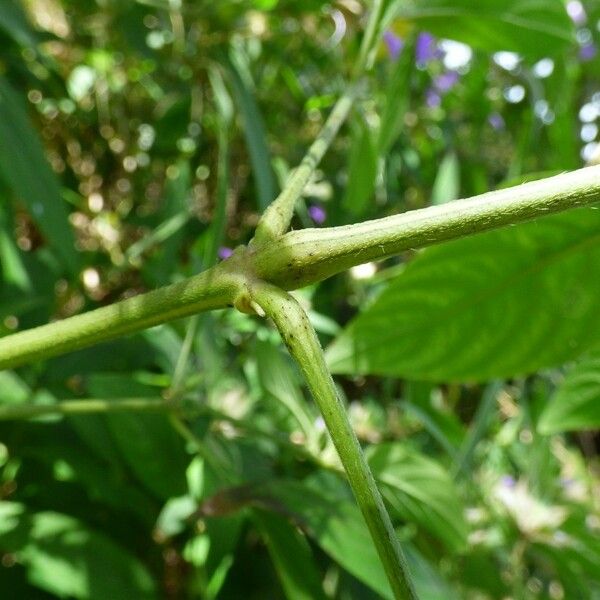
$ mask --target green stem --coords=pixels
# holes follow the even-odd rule
[[[517,223],[573,208],[600,203],[600,165],[513,187],[487,193],[471,198],[357,224],[330,228],[308,229],[290,232],[278,240],[257,249],[254,261],[257,276],[285,289],[295,289],[324,279],[358,264],[386,258],[410,249],[415,249]]]
[[[545,179],[445,204],[359,224],[339,227],[293,231],[269,242],[238,248],[232,257],[206,272],[176,284],[80,315],[5,337],[0,340],[0,369],[6,368],[64,353],[114,338],[177,318],[231,304],[248,279],[261,279],[285,289],[296,289],[322,280],[358,264],[389,257],[411,248],[418,248],[478,233],[576,207],[600,203],[600,165]]]
[[[25,363],[43,359],[109,340],[171,320],[211,309],[221,308],[229,305],[237,287],[236,279],[225,262],[218,267],[183,281],[88,312],[8,336],[0,339],[0,369],[11,368]]]
[[[15,404],[0,404],[0,421],[7,420],[22,420],[48,416],[101,413],[128,412],[167,412],[177,410],[177,406],[162,399],[144,398],[129,398],[116,400],[91,399],[62,401],[55,404],[35,404],[31,403]]]
[[[290,353],[297,362],[319,407],[345,470],[351,487],[367,524],[391,586],[395,598],[416,598],[407,566],[391,521],[359,443],[348,419],[345,408],[336,391],[334,383],[326,365],[322,349],[315,332],[304,310],[292,296],[280,289],[267,284],[258,283],[249,287],[250,296],[275,323]]]
[[[267,242],[277,238],[286,232],[293,216],[295,204],[323,156],[331,144],[340,128],[350,111],[359,85],[355,84],[348,89],[338,100],[319,134],[308,150],[300,165],[293,171],[281,193],[266,209],[256,229],[255,243]]]

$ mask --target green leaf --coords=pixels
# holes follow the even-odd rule
[[[78,271],[79,259],[74,246],[74,237],[68,221],[66,209],[61,196],[59,184],[45,157],[43,149],[35,131],[29,121],[26,111],[19,98],[4,78],[0,77],[0,175],[30,210],[32,218],[36,221],[52,248],[72,272]]]
[[[125,461],[137,478],[142,483],[159,498],[164,499],[183,495],[186,490],[185,471],[188,461],[183,442],[170,424],[167,417],[161,414],[108,414],[105,418],[109,430]],[[147,397],[153,395],[151,389],[136,382],[129,376],[117,374],[95,374],[90,377],[88,388],[92,396],[102,398]]]
[[[395,63],[389,76],[389,80],[384,93],[384,103],[381,115],[377,145],[378,151],[381,156],[385,156],[403,128],[404,117],[409,104],[411,86],[410,86],[414,65],[412,46],[404,49],[401,55]]]
[[[538,430],[545,435],[564,431],[597,429],[600,425],[600,355],[596,354],[584,360],[573,368],[567,375],[540,416],[538,424]]]
[[[244,55],[236,48],[232,48],[230,59],[226,62],[230,72],[233,95],[243,120],[245,137],[255,182],[258,207],[262,211],[272,202],[276,195],[276,185],[271,163],[264,122],[258,105],[255,98],[255,90],[249,69],[245,63]]]
[[[391,599],[392,595],[386,576],[370,536],[368,529],[358,508],[351,499],[327,494],[322,490],[317,490],[313,487],[290,481],[280,481],[271,483],[266,490],[267,494],[283,504],[286,512],[290,511],[297,521],[318,544],[328,554],[341,566],[358,579],[385,598]]]
[[[0,6],[0,29],[3,30],[18,43],[23,46],[35,46],[37,42],[35,33],[32,29],[22,8],[17,0],[3,0]]]
[[[4,527],[0,535],[0,546],[6,551],[14,552],[18,562],[26,566],[29,580],[34,585],[58,596],[89,600],[105,600],[109,598],[131,598],[148,599],[157,597],[154,581],[143,565],[124,549],[103,534],[93,531],[79,521],[69,516],[53,512],[42,512],[28,515],[22,509],[9,511],[12,527],[8,532]]]
[[[600,343],[600,321],[596,315],[600,301],[600,210],[581,209],[508,228],[474,236],[427,249],[404,270],[363,313],[353,320],[328,349],[327,358],[333,372],[402,376],[414,379],[449,381],[482,381],[517,376],[573,360]]]
[[[329,474],[322,474],[306,481],[302,484],[289,481],[270,482],[264,489],[268,508],[272,510],[274,505],[273,499],[281,503],[284,514],[292,517],[301,528],[305,530],[328,555],[355,577],[383,597],[391,599],[393,596],[364,519],[346,487],[337,477]],[[432,577],[435,570],[430,564],[426,567],[416,551],[406,554],[419,598],[434,599],[430,591],[441,586],[442,578],[436,573],[435,584],[432,588]],[[455,598],[449,589],[443,598]]]
[[[343,207],[349,215],[355,218],[367,212],[368,204],[374,194],[378,157],[374,136],[368,124],[360,117],[354,125],[348,167],[348,180],[343,201]]]
[[[472,0],[396,0],[390,7],[388,15],[415,22],[421,27],[440,37],[457,40],[487,51],[510,50],[534,57],[541,57],[561,52],[574,43],[573,26],[567,14],[562,0],[480,0],[476,2]]]
[[[383,495],[399,514],[407,520],[418,523],[456,552],[466,547],[468,528],[463,516],[464,510],[455,487],[446,469],[437,463],[403,444],[397,443],[387,443],[368,447],[367,457],[376,480],[381,484]]]
[[[431,203],[437,205],[445,203],[459,198],[460,192],[460,164],[457,156],[455,152],[450,151],[445,155],[440,164],[433,186],[431,194]]]
[[[265,539],[269,552],[286,595],[289,600],[324,600],[325,596],[321,584],[320,577],[313,558],[310,547],[303,535],[284,518],[276,514],[259,511],[255,511],[254,518]]]

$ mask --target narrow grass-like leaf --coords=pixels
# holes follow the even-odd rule
[[[36,133],[29,121],[25,109],[17,95],[4,78],[0,77],[0,174],[19,199],[23,201],[53,249],[71,271],[77,271],[79,260],[74,245],[74,237],[67,218],[67,212],[61,196],[59,184],[46,159],[41,145]]]
[[[254,86],[250,74],[238,49],[232,48],[230,58],[227,62],[234,97],[243,120],[245,137],[255,182],[258,204],[258,208],[262,211],[272,202],[276,195],[277,189],[271,163],[264,122],[255,98]]]
[[[354,218],[360,217],[367,211],[368,205],[374,192],[377,173],[377,166],[378,158],[374,134],[367,123],[361,118],[357,118],[353,130],[348,169],[348,181],[344,198],[342,204],[347,214]]]
[[[0,7],[0,29],[3,30],[18,43],[23,46],[32,46],[36,44],[36,35],[31,27],[21,6],[17,0],[2,0]]]

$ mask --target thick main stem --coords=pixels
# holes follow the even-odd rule
[[[290,232],[270,245],[257,249],[255,268],[258,276],[286,289],[294,289],[324,279],[358,264],[390,257],[408,249],[415,249],[525,221],[573,208],[600,203],[600,166],[594,166],[513,187],[487,193],[471,198],[357,224],[330,228],[307,229]]]
[[[265,312],[275,323],[290,353],[297,362],[317,403],[345,470],[351,487],[366,522],[396,599],[416,598],[407,564],[402,552],[392,524],[359,443],[349,421],[345,408],[336,391],[334,383],[327,367],[321,346],[314,330],[305,312],[296,300],[283,290],[267,284],[258,283],[249,287],[251,298],[260,305]]]

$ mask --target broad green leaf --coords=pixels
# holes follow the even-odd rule
[[[456,489],[446,469],[437,463],[418,452],[398,443],[387,443],[369,447],[367,457],[375,478],[381,484],[383,495],[397,512],[408,521],[415,522],[443,541],[455,551],[459,551],[465,547],[468,531],[463,509]]]
[[[32,584],[57,596],[89,600],[105,600],[109,598],[130,598],[149,599],[157,597],[154,581],[143,565],[134,557],[102,533],[91,530],[83,523],[69,516],[53,512],[43,512],[32,514],[10,510],[11,526],[10,531],[0,531],[0,546],[6,551],[14,552],[17,561],[26,566],[29,580]]]
[[[263,390],[271,397],[278,401],[295,420],[305,435],[310,438],[313,434],[313,422],[307,409],[307,405],[298,382],[298,375],[286,356],[282,354],[281,350],[268,341],[256,341],[256,356],[259,379]]]
[[[36,133],[30,123],[24,107],[19,98],[4,78],[0,77],[0,175],[14,192],[26,205],[53,249],[71,271],[77,271],[79,259],[74,246],[74,237],[67,218],[67,213],[61,194],[58,182],[45,157],[44,152]]]
[[[448,381],[481,381],[518,376],[572,360],[600,343],[600,321],[596,316],[600,302],[600,213],[595,207],[576,210],[508,228],[462,239],[425,250],[398,276],[364,312],[354,319],[328,349],[327,358],[333,372],[402,376],[413,379]]]
[[[319,575],[308,543],[303,535],[284,518],[276,514],[256,511],[254,517],[265,539],[269,552],[286,595],[289,600],[324,600],[325,596],[321,584]]]
[[[541,433],[546,434],[575,430],[587,430],[600,428],[600,355],[595,354],[575,366],[567,375],[550,400],[540,417],[538,424],[538,429]]]
[[[297,521],[328,555],[355,577],[385,598],[391,599],[393,596],[367,527],[357,506],[351,499],[327,494],[306,485],[290,481],[278,481],[269,485],[266,491],[268,497],[273,497],[282,504],[285,511],[290,511]]]
[[[357,506],[339,479],[325,475],[306,480],[303,484],[289,481],[279,481],[268,484],[264,489],[264,496],[267,502],[266,508],[273,509],[273,499],[282,504],[281,508],[285,515],[292,516],[295,522],[333,559],[356,578],[385,598],[393,597],[382,566],[363,518]],[[436,597],[431,595],[433,567],[424,568],[424,564],[418,560],[416,552],[407,552],[407,558],[419,598],[432,600]],[[452,592],[448,589],[445,598],[455,598]],[[437,574],[436,580],[441,582],[441,577]]]
[[[395,0],[390,7],[388,15],[415,22],[418,26],[431,32],[437,36],[457,40],[488,51],[510,50],[534,57],[541,57],[558,53],[574,43],[573,28],[562,0],[407,0]]]
[[[374,194],[378,158],[374,135],[369,126],[362,118],[357,118],[353,131],[348,168],[348,181],[346,187],[346,191],[343,201],[343,207],[348,214],[355,218],[367,212],[368,204]]]
[[[165,499],[184,494],[186,490],[185,471],[188,462],[183,443],[169,422],[168,417],[162,414],[107,414],[105,418],[109,430],[125,461],[137,478],[142,483],[159,498]],[[88,388],[92,396],[100,398],[145,397],[152,395],[152,390],[136,382],[129,376],[117,374],[96,374],[89,377]]]

